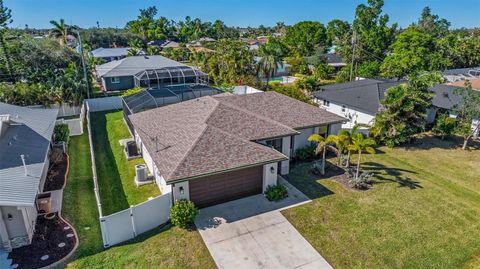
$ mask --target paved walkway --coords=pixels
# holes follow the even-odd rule
[[[219,268],[232,268],[236,269],[247,268],[314,268],[319,269],[332,268],[328,263],[301,235],[280,212],[280,210],[311,201],[306,196],[281,178],[279,182],[287,186],[289,193],[289,197],[279,202],[270,202],[262,195],[257,195],[214,206],[200,210],[195,223],[206,245]]]

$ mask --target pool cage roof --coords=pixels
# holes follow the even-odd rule
[[[123,97],[124,114],[128,115],[155,108],[196,98],[209,95],[214,95],[222,92],[221,90],[204,85],[174,85],[174,86],[151,88],[153,89],[145,89],[142,91],[132,95]]]
[[[156,88],[165,86],[184,85],[197,85],[199,84],[208,85],[209,79],[208,75],[192,67],[188,66],[173,66],[171,67],[166,67],[155,69],[147,69],[140,72],[134,75],[134,82],[136,87],[150,88]]]

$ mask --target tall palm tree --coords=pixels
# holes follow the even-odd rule
[[[322,153],[322,157],[321,174],[324,175],[325,173],[325,160],[326,156],[327,140],[322,136],[318,134],[313,134],[309,136],[307,140],[311,142],[316,142],[317,144],[317,146],[315,150],[315,154],[318,155],[321,151]]]
[[[339,135],[329,135],[327,138],[327,142],[334,143],[338,151],[337,165],[341,164],[342,157],[348,152],[348,146],[350,145],[351,141],[350,133],[347,130],[343,129],[337,134]]]
[[[355,133],[353,134],[352,135],[352,144],[347,148],[350,150],[358,153],[358,157],[357,168],[355,177],[358,179],[359,175],[361,160],[362,153],[365,152],[372,154],[375,154],[375,149],[372,147],[375,145],[375,141],[373,139],[367,138],[361,133]]]
[[[5,38],[5,34],[7,30],[8,24],[12,23],[11,14],[11,10],[4,6],[3,1],[4,0],[0,0],[0,46],[4,56],[7,69],[9,73],[10,77],[13,83],[15,81],[15,77],[13,73],[12,65],[10,55],[6,45]]]
[[[63,45],[67,44],[67,36],[72,33],[72,28],[68,25],[66,24],[64,19],[60,19],[59,22],[55,21],[56,20],[51,20],[50,23],[53,27],[54,28],[50,31],[50,35],[60,40],[60,43]]]
[[[278,67],[283,67],[283,62],[279,54],[274,50],[269,47],[268,43],[259,47],[259,56],[260,58],[258,62],[258,71],[262,73],[266,76],[266,83],[267,87],[271,76],[274,75]]]

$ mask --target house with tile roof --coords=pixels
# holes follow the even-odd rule
[[[33,236],[37,215],[36,199],[38,193],[42,192],[49,166],[49,159],[50,145],[58,111],[57,109],[38,109],[15,106],[0,102],[0,249],[8,250],[30,244]]]
[[[346,120],[334,114],[275,92],[260,92],[244,95],[220,94],[198,98],[133,114],[128,116],[133,128],[135,140],[151,173],[164,193],[172,192],[174,200],[183,199],[190,199],[200,208],[264,192],[269,185],[277,185],[277,174],[289,174],[289,160],[296,150],[309,144],[307,138],[314,133],[326,135]]]

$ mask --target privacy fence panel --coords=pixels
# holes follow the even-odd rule
[[[89,112],[105,111],[112,110],[122,110],[122,104],[121,97],[115,96],[111,96],[113,97],[107,97],[91,99],[86,99],[85,102],[87,103]]]
[[[133,207],[133,222],[135,226],[135,230],[137,235],[148,231],[168,221],[170,213],[171,201],[171,197],[170,192]]]
[[[105,247],[107,247],[126,241],[135,237],[133,225],[131,215],[131,211],[132,210],[128,209],[100,218],[101,228]]]
[[[171,204],[171,193],[167,193],[145,202],[111,215],[100,217],[101,229],[104,246],[109,247],[123,242],[133,238],[143,233],[153,229],[167,222],[169,219]]]

